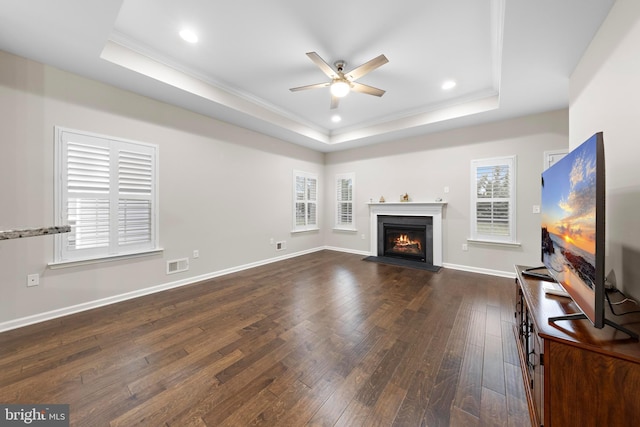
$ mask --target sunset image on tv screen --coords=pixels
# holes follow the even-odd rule
[[[544,263],[563,286],[572,288],[586,298],[593,291],[595,282],[596,206],[596,138],[592,137],[542,174],[542,255]]]

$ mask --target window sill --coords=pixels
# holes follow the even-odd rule
[[[132,253],[115,255],[89,259],[70,260],[64,261],[52,262],[47,265],[51,269],[59,269],[79,266],[102,263],[135,258],[151,256],[162,253],[164,249],[162,247],[157,249]]]
[[[522,243],[518,242],[509,242],[495,241],[489,240],[473,239],[467,238],[467,242],[472,244],[489,245],[501,246],[510,247],[520,247]]]
[[[298,233],[311,232],[318,231],[321,229],[317,228],[307,228],[309,229],[295,230],[291,230],[292,235],[293,234]]]
[[[333,230],[336,231],[350,232],[354,232],[354,233],[358,231],[356,228],[350,227],[334,227]]]

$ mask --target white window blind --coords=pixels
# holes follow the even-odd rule
[[[515,168],[516,160],[515,156],[498,158],[471,161],[471,183],[472,191],[471,216],[472,220],[471,229],[471,239],[491,242],[510,243],[516,243],[515,229]]]
[[[293,184],[294,190],[294,224],[293,231],[299,231],[314,230],[318,228],[317,214],[318,208],[318,179],[316,174],[298,171],[294,171],[294,180]]]
[[[142,252],[156,249],[157,242],[156,197],[156,172],[157,146],[96,135],[56,127],[56,224],[70,225],[71,232],[56,236],[55,262],[60,262],[91,259]]]
[[[354,205],[353,206],[354,199],[355,173],[337,174],[336,177],[336,210],[335,227],[336,229],[355,230]]]

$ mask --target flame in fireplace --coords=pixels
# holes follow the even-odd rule
[[[422,250],[421,246],[421,242],[418,240],[411,240],[408,235],[404,234],[400,234],[394,241],[395,249],[401,250],[404,248],[411,248],[420,251]]]

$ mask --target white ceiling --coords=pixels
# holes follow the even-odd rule
[[[569,77],[615,0],[364,0],[308,2],[297,0],[247,0],[225,1],[199,0],[116,0],[104,1],[68,0],[0,0],[0,49],[285,140],[324,152],[340,150],[394,139],[567,107]],[[329,80],[305,54],[314,50],[330,64],[342,59],[352,69],[383,53],[390,61],[357,81],[386,90],[382,98],[353,92],[341,100],[338,108],[331,111],[329,88],[291,93],[290,88]],[[188,44],[177,35],[184,26],[192,29],[200,36],[198,44]],[[449,78],[458,82],[454,90],[444,91],[440,85]],[[329,119],[337,112],[343,120],[336,124]]]

